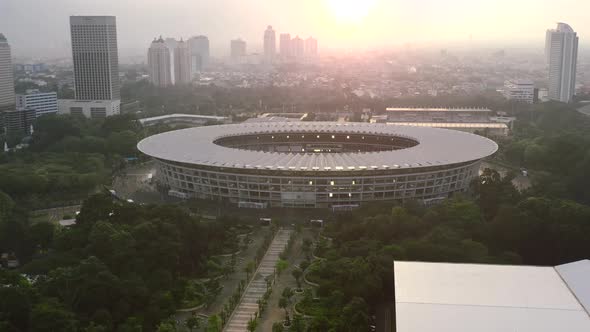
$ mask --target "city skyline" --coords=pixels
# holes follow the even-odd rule
[[[68,55],[62,49],[70,47],[65,35],[68,27],[64,20],[72,14],[112,15],[120,18],[119,35],[121,56],[142,54],[145,47],[143,41],[150,40],[154,35],[181,36],[205,35],[210,38],[212,54],[216,56],[227,54],[227,41],[235,38],[238,32],[250,45],[253,52],[262,51],[261,28],[271,24],[278,34],[289,31],[296,31],[301,36],[311,35],[322,41],[322,50],[383,48],[400,46],[409,43],[439,47],[443,45],[494,45],[498,47],[516,45],[542,48],[544,39],[539,32],[559,21],[569,22],[576,29],[583,45],[590,28],[585,22],[583,14],[590,4],[580,4],[573,0],[565,0],[559,7],[545,6],[537,1],[525,0],[513,5],[505,0],[494,1],[488,0],[469,5],[465,0],[450,0],[442,4],[429,0],[423,0],[412,4],[405,2],[370,1],[371,6],[364,8],[363,17],[347,18],[347,11],[332,8],[334,0],[289,2],[283,6],[262,0],[257,0],[265,9],[259,12],[242,11],[240,3],[234,0],[221,0],[218,4],[206,3],[189,3],[185,1],[174,0],[165,7],[156,9],[155,1],[147,0],[141,10],[126,2],[104,1],[100,3],[76,3],[66,0],[58,0],[49,4],[35,2],[31,0],[5,0],[0,6],[0,29],[12,42],[15,56],[37,55],[41,49],[48,55]],[[519,10],[527,10],[527,20],[518,19]],[[27,26],[36,26],[35,33],[26,33]],[[227,28],[219,22],[232,21],[232,28]],[[223,12],[220,8],[233,8],[237,9]],[[280,20],[276,16],[276,12],[284,13]],[[60,7],[67,7],[68,13],[63,12]],[[577,11],[567,10],[575,5]],[[60,6],[60,1],[69,4]],[[511,11],[505,10],[509,4]],[[520,31],[516,36],[512,31]],[[344,1],[355,4],[353,0]]]

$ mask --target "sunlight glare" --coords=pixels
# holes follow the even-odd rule
[[[331,14],[339,21],[343,23],[359,23],[367,16],[377,0],[326,0],[327,5]]]

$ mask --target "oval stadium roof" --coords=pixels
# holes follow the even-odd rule
[[[344,171],[426,167],[474,161],[488,156],[496,152],[498,147],[495,142],[484,137],[469,133],[444,129],[362,123],[306,122],[289,123],[248,123],[200,127],[167,132],[146,138],[138,143],[138,148],[142,153],[160,159],[177,162],[207,166],[252,169],[298,170],[305,171]],[[290,132],[307,132],[315,134],[341,133],[397,136],[415,139],[419,144],[413,147],[392,151],[325,153],[293,153],[256,151],[239,149],[217,145],[213,141],[221,137],[270,133],[288,133]]]

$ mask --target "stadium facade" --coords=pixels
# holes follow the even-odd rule
[[[172,192],[187,197],[227,201],[247,207],[290,207],[348,209],[370,201],[401,201],[409,199],[438,200],[457,192],[466,191],[472,179],[478,175],[481,159],[491,155],[497,151],[497,144],[489,139],[469,133],[441,129],[362,123],[299,122],[295,123],[249,123],[191,128],[163,133],[146,138],[138,144],[138,150],[156,159],[157,167],[156,180]]]

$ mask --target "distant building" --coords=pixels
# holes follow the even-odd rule
[[[274,29],[269,25],[265,31],[264,34],[264,39],[263,43],[264,49],[264,55],[267,61],[268,60],[272,60],[274,57],[276,53],[276,34]]]
[[[318,54],[318,44],[317,39],[313,38],[314,37],[310,37],[305,40],[305,55],[308,57],[316,57]]]
[[[174,50],[174,75],[176,79],[175,84],[188,84],[192,81],[191,62],[188,45],[181,39],[177,44]]]
[[[145,127],[149,126],[158,125],[164,124],[172,126],[202,126],[210,123],[213,124],[222,124],[231,122],[228,117],[214,116],[201,115],[187,114],[169,114],[167,115],[159,116],[147,118],[139,119],[140,124]]]
[[[71,16],[70,21],[72,52],[74,67],[75,96],[77,100],[120,100],[120,89],[117,42],[116,17],[112,16]]]
[[[287,58],[291,56],[292,56],[292,54],[291,37],[289,33],[284,33],[280,34],[280,54],[282,58]]]
[[[152,42],[148,51],[148,64],[151,83],[159,87],[165,87],[172,84],[171,73],[171,60],[170,53],[162,37],[160,37]]]
[[[41,92],[38,90],[27,90],[25,94],[16,94],[16,103],[17,109],[35,109],[37,117],[44,115],[51,114],[55,114],[58,112],[57,93],[55,92]]]
[[[433,128],[440,128],[460,131],[472,133],[478,133],[487,136],[492,136],[501,137],[509,135],[509,128],[508,124],[501,122],[464,123],[450,122],[387,122],[387,124],[402,126],[428,127]]]
[[[14,135],[18,136],[22,135],[29,136],[32,132],[32,126],[36,118],[36,113],[35,109],[27,108],[29,109],[20,109],[6,110],[0,113],[0,122],[2,129],[0,133],[2,132],[7,135]]]
[[[0,112],[4,110],[13,110],[15,106],[15,101],[14,82],[12,62],[11,53],[11,49],[4,35],[0,33]]]
[[[241,39],[236,39],[231,41],[230,46],[230,55],[233,60],[238,59],[242,57],[246,56],[246,42]]]
[[[209,63],[210,53],[210,46],[208,37],[201,35],[199,36],[191,37],[188,41],[189,50],[191,59],[191,64],[192,74],[194,75],[207,67]]]
[[[170,57],[171,61],[170,62],[170,71],[171,75],[170,76],[171,84],[175,84],[174,67],[174,61],[173,63],[174,55],[174,50],[176,47],[177,43],[176,39],[172,38],[169,37],[164,40],[164,42],[168,50]]]
[[[294,56],[299,59],[303,58],[305,54],[305,45],[303,39],[302,39],[298,36],[296,36],[296,37],[292,39],[292,48],[293,56]]]
[[[545,51],[549,68],[548,85],[549,99],[568,103],[572,101],[572,98],[575,92],[575,85],[578,50],[578,38],[576,33],[568,24],[562,23],[558,23],[556,29],[547,30]]]
[[[576,262],[555,266],[530,266],[442,263],[414,262],[395,261],[393,265],[393,289],[394,303],[388,315],[392,319],[384,321],[386,325],[384,330],[402,332],[486,332],[507,331],[530,332],[550,332],[557,331],[580,332],[590,331],[590,260],[582,260]]]
[[[489,118],[493,113],[490,109],[484,108],[417,108],[395,107],[390,107],[385,109],[388,117],[388,122],[428,122],[467,123],[490,122]]]
[[[504,85],[503,93],[506,99],[519,102],[531,104],[535,101],[535,88],[534,83],[530,80],[507,80]]]
[[[66,114],[74,116],[83,116],[92,119],[102,119],[114,115],[120,114],[120,100],[97,100],[91,101],[69,100],[60,99],[58,102],[58,114]]]

